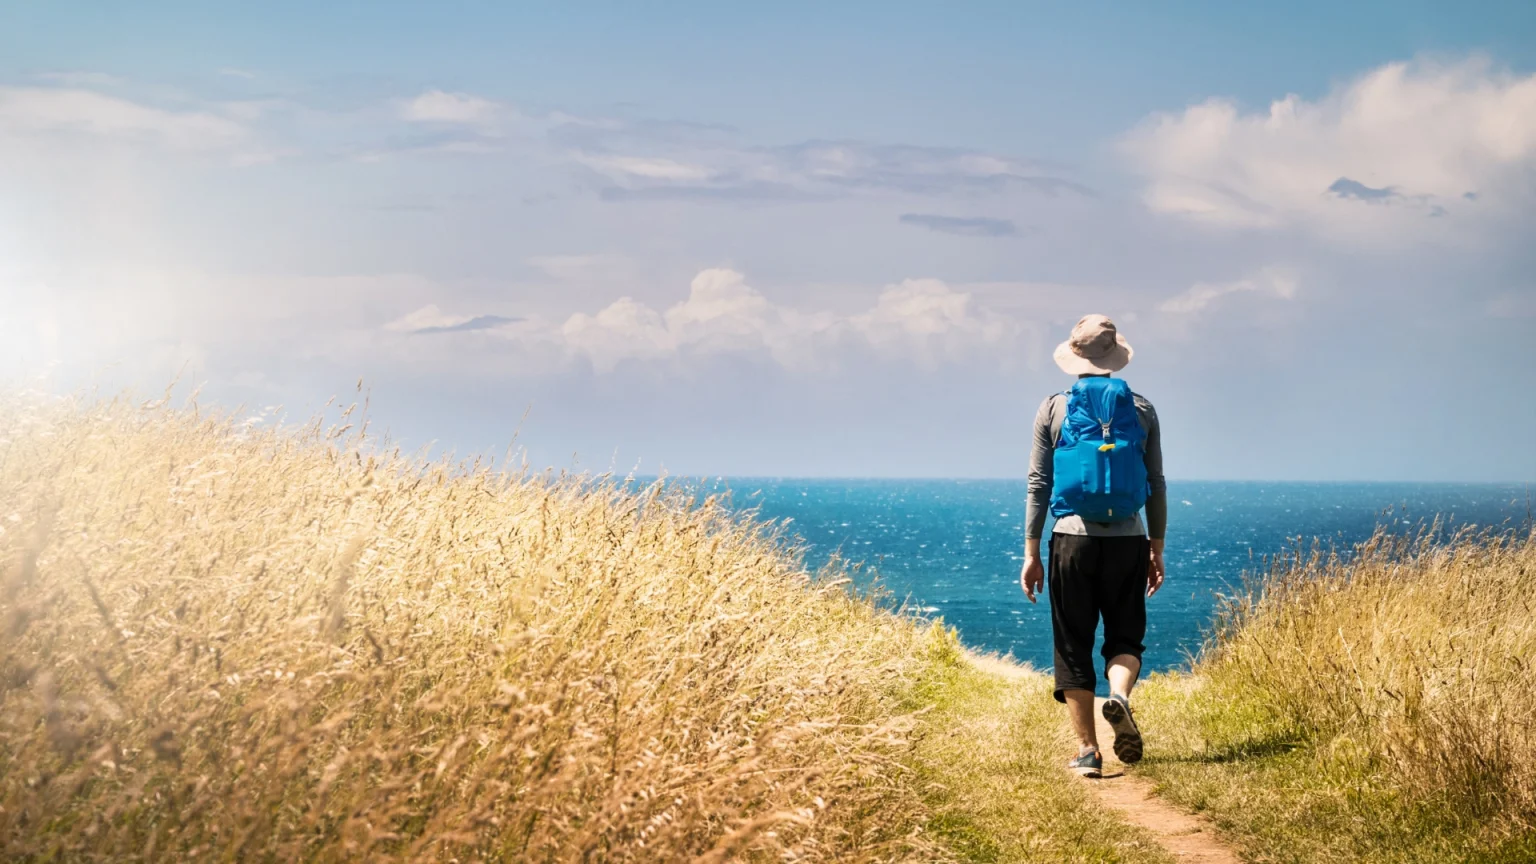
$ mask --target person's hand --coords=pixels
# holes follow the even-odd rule
[[[1036,603],[1036,594],[1043,591],[1044,580],[1045,576],[1042,562],[1038,555],[1026,556],[1021,575],[1021,584],[1024,592],[1031,603]]]
[[[1151,598],[1161,587],[1165,578],[1164,544],[1163,540],[1152,540],[1148,565],[1147,582],[1147,596]]]

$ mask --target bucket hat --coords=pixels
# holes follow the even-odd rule
[[[1055,349],[1053,358],[1061,369],[1071,375],[1110,374],[1124,368],[1132,358],[1134,351],[1107,316],[1091,314],[1082,318],[1074,327],[1069,338]]]

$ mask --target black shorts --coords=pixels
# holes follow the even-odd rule
[[[1053,625],[1055,698],[1064,702],[1064,690],[1095,690],[1097,682],[1093,649],[1100,616],[1104,622],[1104,642],[1101,653],[1106,660],[1125,653],[1141,659],[1146,625],[1145,607],[1150,543],[1146,537],[1092,537],[1052,533],[1049,549],[1048,591]]]

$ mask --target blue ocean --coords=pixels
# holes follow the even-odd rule
[[[813,568],[836,556],[866,565],[858,578],[867,582],[874,575],[895,598],[956,628],[964,642],[979,649],[1006,654],[1045,670],[1052,665],[1050,618],[1045,598],[1031,605],[1020,590],[1025,489],[1023,480],[829,480],[734,478],[703,483],[705,492],[729,491],[734,507],[756,509],[762,517],[783,521],[803,543]],[[1522,485],[1169,482],[1169,528],[1166,553],[1167,577],[1163,590],[1148,601],[1147,668],[1159,670],[1180,667],[1198,652],[1211,620],[1217,594],[1239,591],[1244,572],[1260,570],[1263,558],[1315,538],[1344,547],[1366,539],[1378,526],[1407,531],[1438,517],[1450,526],[1471,525],[1510,529],[1529,524],[1531,489]]]

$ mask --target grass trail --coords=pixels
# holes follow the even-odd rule
[[[1090,786],[1102,802],[1121,814],[1130,823],[1148,831],[1161,846],[1185,864],[1238,864],[1239,860],[1235,852],[1220,836],[1208,819],[1176,807],[1157,795],[1155,785],[1135,769],[1120,762],[1110,746],[1115,735],[1110,723],[1102,717],[1103,697],[1096,700],[1096,722],[1098,739],[1104,748],[1104,778]]]
[[[1128,826],[1121,814],[1101,802],[1088,784],[1068,775],[1062,765],[1073,748],[1063,710],[1053,699],[1050,677],[991,658],[971,656],[913,695],[919,702],[934,705],[928,732],[918,743],[916,752],[934,809],[934,832],[964,860],[980,862],[1048,861],[1073,862],[1141,862],[1167,864],[1176,860],[1145,831]]]

